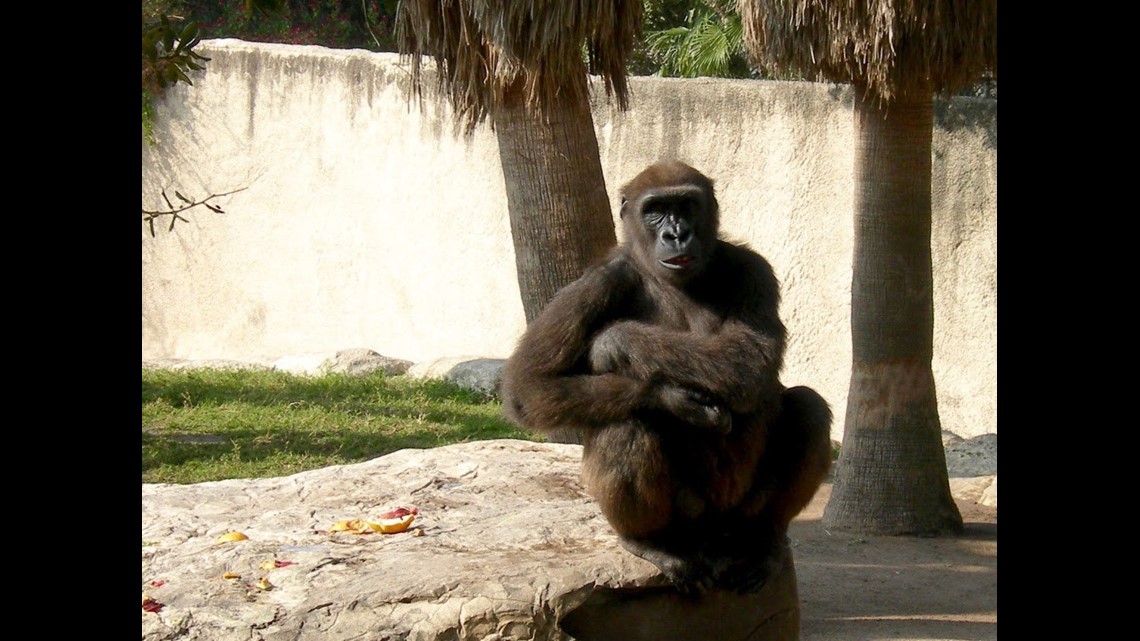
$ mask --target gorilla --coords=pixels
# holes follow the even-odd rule
[[[622,244],[557,294],[528,327],[503,369],[502,395],[506,417],[526,429],[539,431],[574,430],[583,439],[583,482],[626,549],[656,565],[682,593],[695,596],[714,586],[746,593],[759,590],[789,555],[786,534],[790,521],[807,505],[829,470],[831,412],[825,400],[808,387],[785,388],[780,381],[787,332],[778,315],[779,286],[769,262],[748,247],[718,238],[718,206],[711,179],[684,163],[669,160],[649,166],[621,189]]]

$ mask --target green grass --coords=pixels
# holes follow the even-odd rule
[[[192,483],[225,479],[279,476],[331,465],[358,462],[405,448],[427,448],[460,442],[504,438],[542,440],[536,435],[520,430],[502,418],[500,402],[443,381],[417,381],[379,374],[363,377],[333,374],[319,377],[303,377],[275,371],[172,370],[142,369],[142,483]]]

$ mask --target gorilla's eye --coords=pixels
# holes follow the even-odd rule
[[[667,212],[665,210],[658,208],[654,208],[652,209],[646,209],[643,213],[643,219],[648,227],[653,228],[659,227],[664,221]]]

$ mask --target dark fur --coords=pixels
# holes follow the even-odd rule
[[[746,247],[718,239],[718,208],[711,181],[688,165],[671,161],[650,166],[622,189],[622,213],[625,242],[605,260],[558,293],[528,328],[504,370],[502,391],[506,415],[524,427],[537,430],[581,429],[584,443],[583,479],[627,549],[654,563],[684,592],[697,593],[715,584],[743,591],[758,589],[783,560],[787,525],[810,501],[830,466],[830,410],[821,397],[809,388],[784,389],[778,378],[785,349],[785,328],[778,316],[779,287],[769,262]],[[662,261],[680,255],[695,258],[687,267],[671,267]]]

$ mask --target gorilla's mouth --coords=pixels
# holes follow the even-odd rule
[[[670,269],[681,269],[687,267],[696,261],[696,257],[691,255],[681,255],[666,259],[659,261]]]

